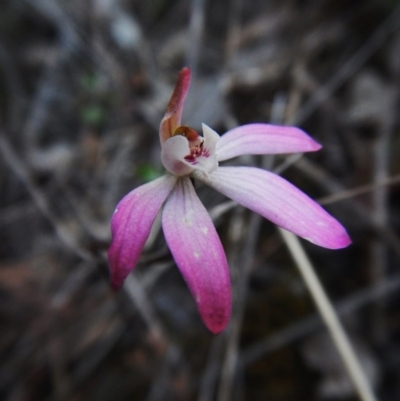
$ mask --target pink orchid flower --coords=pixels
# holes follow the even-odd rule
[[[322,247],[334,249],[346,247],[351,242],[344,228],[320,206],[294,186],[276,174],[255,167],[219,167],[218,163],[245,154],[272,154],[315,151],[322,147],[299,128],[264,124],[249,124],[232,129],[221,137],[207,125],[203,124],[203,137],[191,128],[180,124],[183,106],[190,82],[190,70],[186,68],[181,71],[165,115],[160,126],[161,155],[162,163],[168,172],[163,176],[132,191],[119,202],[112,219],[112,243],[108,253],[113,288],[118,289],[137,263],[158,212],[165,202],[162,213],[162,227],[169,248],[194,298],[203,321],[212,333],[220,333],[229,321],[231,309],[231,288],[227,260],[219,238],[210,216],[196,194],[191,179],[196,179],[208,185],[242,205],[256,212],[281,227]]]

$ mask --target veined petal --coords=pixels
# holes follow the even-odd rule
[[[217,151],[218,161],[222,161],[230,159],[234,157],[246,154],[277,154],[316,151],[320,149],[321,145],[316,142],[303,131],[299,128],[288,126],[279,126],[267,124],[248,124],[233,129],[222,135],[220,140],[217,145]]]
[[[251,167],[222,167],[208,175],[194,175],[199,179],[225,195],[266,218],[281,227],[292,232],[317,245],[327,248],[336,249],[348,246],[351,241],[342,225],[315,202],[293,185],[279,176],[267,171]]]
[[[177,82],[168,105],[167,110],[161,122],[159,132],[161,145],[165,141],[172,136],[176,128],[181,125],[181,119],[183,110],[184,102],[186,96],[189,88],[190,82],[190,75],[191,77],[190,69],[186,67],[180,71]]]
[[[110,266],[112,287],[116,289],[120,288],[127,276],[134,267],[138,260],[141,252],[150,233],[151,227],[158,212],[161,206],[171,191],[176,182],[176,177],[169,175],[165,175],[147,184],[140,186],[125,196],[117,206],[113,216],[111,224],[112,236],[112,242],[108,252],[108,258]]]
[[[162,221],[163,229],[166,240],[179,269],[188,285],[197,304],[198,309],[203,320],[208,329],[216,334],[222,331],[228,323],[231,310],[231,288],[227,260],[219,238],[211,219],[195,192],[190,179],[185,177],[179,180],[163,208]]]

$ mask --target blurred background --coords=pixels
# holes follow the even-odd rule
[[[183,123],[199,129],[203,121],[222,134],[237,125],[256,121],[298,125],[324,146],[315,154],[268,157],[244,157],[231,163],[264,166],[279,173],[316,199],[347,228],[354,245],[336,252],[302,242],[353,343],[369,381],[380,401],[400,400],[400,238],[400,145],[399,106],[400,84],[400,2],[395,0],[211,0],[85,0],[0,0],[0,399],[7,401],[94,400],[168,401],[172,400],[225,401],[358,400],[347,375],[282,238],[272,224],[200,184],[195,186],[216,224],[230,263],[234,301],[232,320],[225,332],[215,337],[207,331],[200,320],[194,302],[169,253],[158,222],[137,267],[118,294],[110,290],[106,251],[110,241],[109,220],[120,198],[135,187],[163,174],[159,153],[158,125],[164,112],[179,70],[187,64],[192,68],[193,76]]]

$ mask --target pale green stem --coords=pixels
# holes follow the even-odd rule
[[[335,345],[342,359],[355,388],[361,400],[366,401],[377,401],[377,400],[370,387],[367,379],[363,371],[347,336],[339,320],[335,311],[314,271],[313,267],[297,236],[283,229],[278,228],[293,258],[296,263],[307,286],[322,317],[329,331]]]

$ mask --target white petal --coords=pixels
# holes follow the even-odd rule
[[[216,147],[217,143],[220,138],[218,134],[203,123],[204,142],[203,143],[203,154],[197,157],[192,162],[188,157],[190,154],[190,147],[188,139],[182,135],[176,135],[168,139],[162,144],[161,159],[164,166],[168,171],[177,176],[183,176],[188,175],[195,170],[199,170],[207,174],[213,171],[218,167],[218,163],[216,153]]]
[[[177,176],[182,176],[190,174],[194,169],[184,158],[190,154],[189,142],[188,142],[187,138],[181,135],[175,135],[162,143],[161,158],[162,163],[167,170],[173,174]]]

